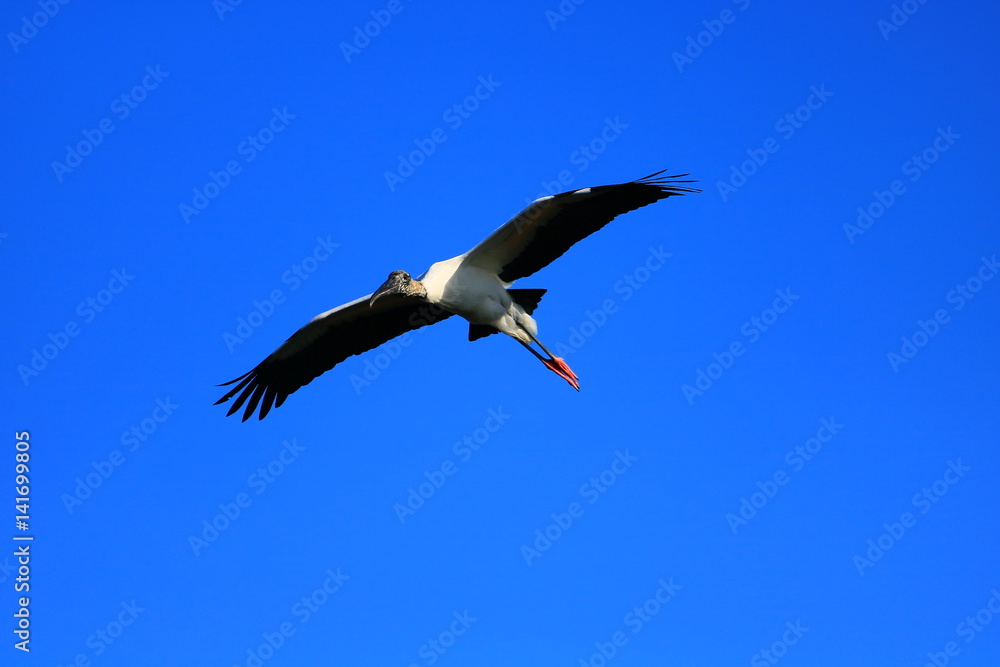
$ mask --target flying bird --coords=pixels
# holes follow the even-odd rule
[[[517,340],[547,367],[579,391],[579,378],[562,359],[552,354],[538,339],[538,327],[532,316],[546,290],[511,288],[511,284],[540,270],[565,253],[574,244],[605,226],[615,217],[672,196],[701,191],[684,185],[695,181],[681,179],[689,174],[663,176],[663,170],[632,182],[586,188],[537,199],[467,253],[432,265],[424,274],[415,279],[406,271],[394,270],[375,292],[316,316],[249,372],[220,386],[234,385],[216,404],[235,398],[226,416],[232,415],[245,405],[242,420],[246,421],[257,409],[262,420],[272,408],[281,406],[289,395],[350,356],[363,353],[409,331],[458,315],[469,321],[469,341],[501,332]]]

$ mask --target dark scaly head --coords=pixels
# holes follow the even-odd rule
[[[398,294],[404,296],[414,296],[421,297],[426,296],[426,291],[422,283],[411,278],[410,274],[404,271],[398,270],[390,273],[387,280],[372,294],[369,304],[370,306],[374,305],[377,300],[387,295]]]

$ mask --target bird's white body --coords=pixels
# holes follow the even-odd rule
[[[462,317],[471,323],[489,325],[526,344],[538,333],[537,324],[511,297],[507,290],[511,283],[505,283],[494,272],[467,261],[468,253],[460,256],[433,264],[419,281],[426,291],[426,300]]]

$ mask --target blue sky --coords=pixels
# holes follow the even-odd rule
[[[29,595],[30,655],[7,632],[3,664],[122,665],[993,665],[1000,653],[998,538],[998,234],[995,213],[997,7],[989,3],[762,3],[752,0],[683,3],[520,2],[458,7],[415,2],[135,4],[16,1],[3,9],[5,216],[0,241],[7,316],[2,354],[6,541],[0,560],[0,602],[13,631],[20,597]],[[539,194],[631,180],[662,169],[692,174],[703,190],[625,215],[519,286],[549,289],[536,314],[543,342],[563,354],[582,380],[579,394],[502,336],[469,343],[460,320],[425,328],[327,372],[259,423],[225,417],[216,385],[248,371],[314,315],[373,291],[396,268],[415,273],[467,250]],[[13,486],[19,441],[29,454],[29,530],[18,530]],[[29,592],[18,592],[16,549],[30,543]]]

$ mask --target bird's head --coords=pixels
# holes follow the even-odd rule
[[[412,279],[410,275],[404,271],[398,270],[390,273],[388,279],[372,294],[369,304],[371,306],[379,299],[386,295],[397,294],[405,296],[426,296],[426,291],[423,285],[418,281]]]

